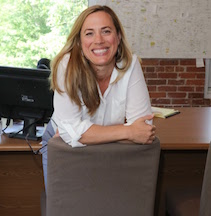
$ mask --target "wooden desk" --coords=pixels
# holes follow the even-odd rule
[[[29,146],[25,140],[23,139],[9,138],[5,135],[2,135],[0,138],[0,152],[3,151],[17,152],[18,151],[30,152],[31,150]],[[43,146],[40,144],[41,140],[37,141],[31,141],[30,139],[30,143],[32,147],[34,150],[38,150],[38,149]]]
[[[156,133],[159,138],[161,142],[161,148],[164,150],[192,150],[207,149],[211,140],[211,107],[185,107],[181,108],[177,108],[182,112],[179,114],[166,119],[158,118],[154,118],[154,123],[157,128]],[[10,139],[3,135],[2,134],[0,145],[0,151],[31,151],[25,140],[19,139]],[[35,150],[39,149],[42,146],[38,143],[41,141],[30,141],[30,142]]]
[[[211,107],[203,107],[199,108],[178,108],[181,112],[181,113],[166,119],[156,118],[153,120],[157,128],[156,133],[160,140],[162,149],[161,153],[160,166],[157,191],[156,204],[156,216],[165,216],[165,193],[168,189],[173,188],[201,187],[203,178],[207,152],[208,147],[211,140]]]
[[[31,151],[26,141],[21,139],[9,138],[2,134],[0,144],[0,215],[5,216],[9,216],[13,215],[18,216],[37,216],[41,215],[40,210],[40,194],[44,189],[42,168],[41,157],[40,155],[34,155]],[[30,142],[35,150],[36,150],[42,146],[38,142]]]
[[[157,128],[157,135],[160,139],[162,148],[158,184],[158,188],[156,200],[156,215],[165,216],[165,192],[168,188],[175,187],[185,187],[189,186],[200,187],[202,182],[207,150],[211,137],[211,106],[204,108],[179,108],[181,114],[165,119],[155,118],[154,123]],[[42,169],[41,155],[33,155],[25,140],[10,138],[2,135],[0,145],[0,215],[9,216],[13,215],[18,216],[40,216],[40,192],[44,190]],[[35,151],[42,146],[37,142],[30,141]]]
[[[180,114],[170,117],[166,119],[156,118],[154,119],[154,123],[157,128],[156,134],[160,138],[161,144],[162,149],[167,150],[198,150],[207,149],[211,140],[211,107],[187,107],[185,108],[178,108],[181,112]]]

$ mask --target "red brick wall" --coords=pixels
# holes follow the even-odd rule
[[[196,68],[196,59],[142,59],[142,65],[151,100],[152,106],[171,107],[181,107],[188,106],[186,107],[207,106],[211,106],[211,99],[204,99],[205,68]]]

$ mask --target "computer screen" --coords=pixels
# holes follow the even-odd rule
[[[24,120],[23,130],[18,133],[13,134],[9,134],[9,137],[25,138],[27,134],[29,140],[35,140],[39,139],[36,133],[36,127],[38,124],[47,123],[49,120],[53,112],[53,92],[50,88],[50,84],[49,80],[50,70],[44,69],[19,68],[15,67],[10,67],[0,66],[0,117],[9,119]]]

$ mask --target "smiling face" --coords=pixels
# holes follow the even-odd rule
[[[117,34],[116,29],[113,22],[111,17],[108,13],[101,11],[88,15],[82,26],[80,37],[81,37],[81,44],[83,52],[85,56],[90,62],[93,68],[97,67],[102,66],[114,67],[115,63],[115,57],[119,43],[120,43],[121,36]]]

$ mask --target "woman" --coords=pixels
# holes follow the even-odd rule
[[[146,144],[151,144],[155,138],[155,126],[151,124],[153,118],[149,96],[140,64],[136,55],[132,55],[126,40],[123,28],[115,13],[109,7],[96,5],[88,8],[78,17],[75,23],[64,47],[52,62],[52,68],[51,86],[54,91],[54,113],[51,121],[43,137],[43,144],[47,143],[48,139],[57,131],[55,136],[60,136],[67,143],[73,147],[78,147],[87,145],[114,142]],[[47,148],[43,156],[45,183],[46,181]]]

